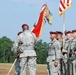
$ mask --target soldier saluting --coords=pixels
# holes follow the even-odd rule
[[[48,75],[59,75],[60,73],[60,62],[59,64],[60,60],[60,56],[61,48],[59,41],[57,39],[57,32],[52,32],[51,30],[50,35],[50,37],[51,41],[48,46],[48,52],[47,63]]]

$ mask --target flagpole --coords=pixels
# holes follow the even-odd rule
[[[65,42],[65,26],[66,22],[65,17],[65,13],[64,11],[63,18],[63,48],[64,50]]]

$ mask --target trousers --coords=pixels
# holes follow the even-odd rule
[[[28,67],[29,75],[36,75],[36,57],[32,56],[30,57],[24,57],[20,58],[20,69],[21,67],[20,71],[20,75],[26,75],[26,70]]]
[[[48,75],[60,75],[60,64],[59,62],[57,67],[54,66],[54,62],[56,61],[50,61],[52,62],[48,62],[47,65],[47,69]]]
[[[15,75],[19,75],[20,73],[20,58],[17,58],[15,65]]]

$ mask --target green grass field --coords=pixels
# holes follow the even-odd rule
[[[0,63],[0,75],[7,75],[7,74],[9,70],[12,65],[13,64],[5,63]],[[37,65],[37,72],[36,70],[37,75],[47,75],[47,66],[46,65],[38,64]],[[14,66],[10,74],[10,75],[14,75]],[[28,75],[28,71],[27,74]]]

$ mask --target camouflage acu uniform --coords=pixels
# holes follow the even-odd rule
[[[20,58],[17,58],[15,65],[15,75],[19,75],[20,73]]]
[[[60,69],[61,75],[63,75],[63,55],[62,51],[63,45],[62,39],[57,41],[61,42],[60,43],[61,47],[61,51],[60,55],[61,53],[60,58],[61,56],[60,61]]]
[[[60,73],[60,62],[59,64],[60,60],[60,56],[61,48],[60,44],[58,40],[53,40],[53,42],[52,40],[50,44],[49,42],[48,53],[47,61],[48,65],[47,63],[48,73],[48,75],[59,75]],[[58,62],[58,66],[56,68],[54,65],[55,62]]]
[[[60,42],[61,50],[61,54],[60,55],[61,59],[63,59],[62,48],[63,48],[63,44],[62,40],[57,40]]]
[[[74,49],[75,53],[75,54],[71,54],[72,65],[73,67],[72,66],[73,71],[73,75],[76,75],[76,43],[76,39],[73,39],[72,48],[73,51]],[[72,51],[71,50],[71,52],[72,52]]]
[[[16,59],[15,66],[15,75],[20,75],[20,59],[18,55],[19,55],[19,49],[18,51],[20,45],[21,47],[21,44],[19,43],[17,48],[15,45],[15,44],[14,42],[12,49],[11,47],[12,53],[13,51],[15,55],[17,60]]]
[[[19,75],[20,73],[20,58],[18,57],[15,63],[15,75]],[[17,55],[17,53],[14,54]],[[12,50],[13,52],[13,47]]]
[[[65,54],[63,59],[64,63],[64,74],[67,75],[72,75],[72,70],[73,72],[72,67],[72,62],[71,57],[72,53],[71,55],[71,51],[73,48],[73,40],[72,39],[70,40],[66,40],[65,42],[65,46],[66,54]]]
[[[28,30],[26,30],[21,34],[19,35],[17,39],[16,39],[14,44],[16,45],[13,47],[17,48],[18,47],[18,43],[21,42],[23,43],[22,46],[20,46],[18,50],[19,50],[20,54],[20,74],[18,75],[26,75],[26,69],[28,65],[29,74],[32,75],[36,75],[36,53],[34,49],[35,45],[36,39],[34,34]]]

